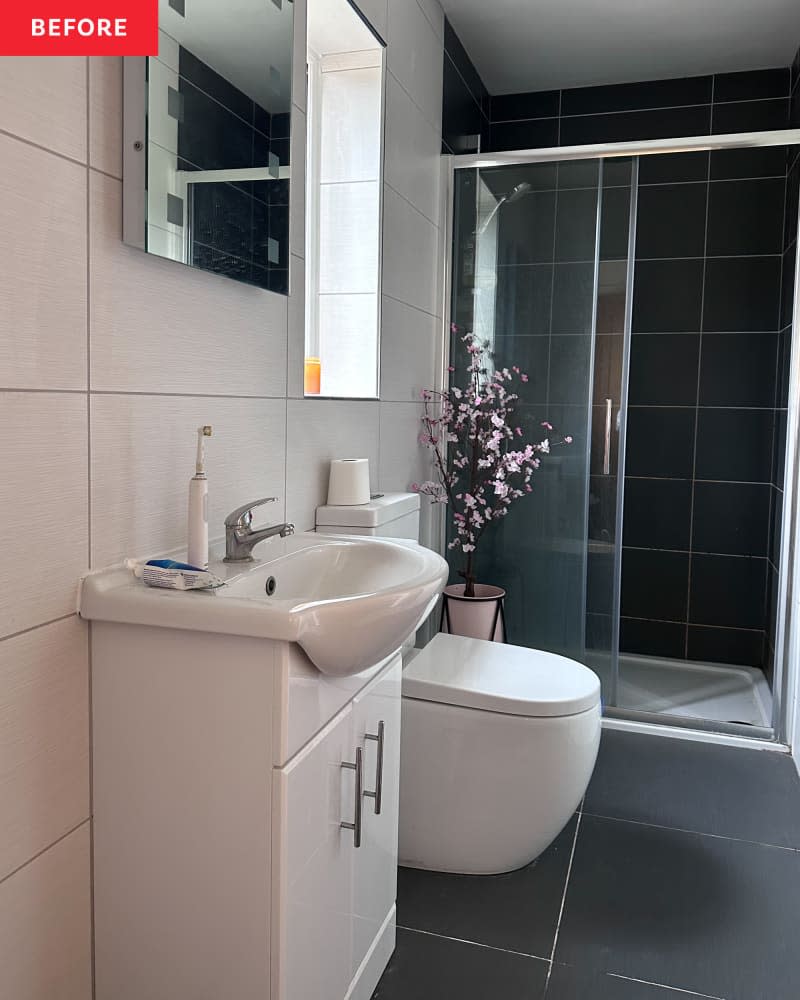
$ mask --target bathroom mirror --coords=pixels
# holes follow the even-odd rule
[[[125,61],[124,240],[148,252],[282,294],[288,294],[291,77],[292,73],[293,1],[285,0],[159,0],[159,56]]]
[[[374,399],[378,394],[381,262],[381,219],[383,172],[384,45],[348,0],[308,0],[308,77],[306,191],[306,337],[304,367],[304,395]]]

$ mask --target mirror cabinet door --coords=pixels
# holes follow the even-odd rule
[[[289,0],[237,0],[223,4],[215,0],[159,0],[159,56],[147,58],[144,73],[136,65],[126,66],[126,168],[136,152],[139,158],[125,174],[125,240],[152,253],[276,292],[288,294],[291,83],[294,3]],[[129,122],[128,114],[139,106],[141,117]],[[146,137],[137,141],[132,128]]]

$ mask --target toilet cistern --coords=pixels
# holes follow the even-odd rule
[[[226,539],[226,549],[225,562],[253,562],[252,549],[260,542],[268,538],[278,535],[283,538],[294,533],[294,525],[290,523],[282,523],[257,529],[252,529],[253,509],[259,506],[278,501],[275,497],[257,499],[241,506],[230,513],[225,519]]]

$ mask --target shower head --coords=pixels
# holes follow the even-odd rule
[[[531,192],[531,184],[527,182],[521,182],[512,189],[504,199],[505,204],[509,204],[523,197]]]
[[[531,184],[527,182],[521,182],[500,198],[488,216],[476,231],[476,235],[482,235],[486,230],[493,219],[503,205],[510,204],[518,200],[531,192]]]

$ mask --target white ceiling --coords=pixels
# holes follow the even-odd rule
[[[691,76],[789,65],[800,43],[800,2],[796,0],[442,0],[444,9],[491,94],[499,94]]]

